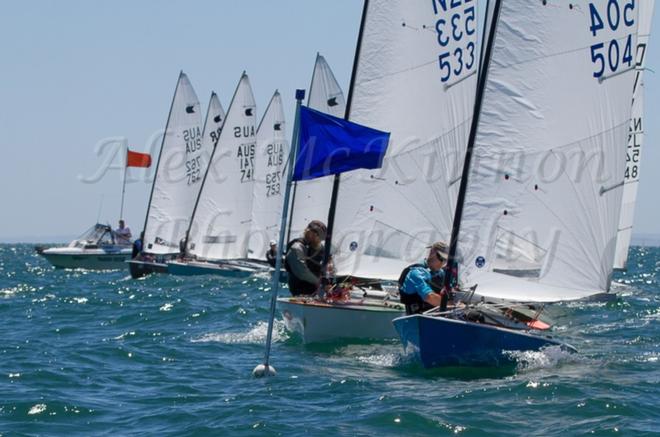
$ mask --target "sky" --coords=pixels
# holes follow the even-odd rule
[[[196,0],[91,2],[80,0],[28,0],[3,3],[0,16],[0,79],[0,200],[3,206],[0,216],[0,241],[57,241],[78,235],[98,220],[115,224],[119,217],[123,170],[117,153],[126,142],[135,151],[157,152],[180,69],[187,73],[204,109],[212,90],[217,92],[226,110],[241,73],[245,70],[250,77],[260,117],[276,88],[283,94],[290,130],[293,120],[295,88],[308,88],[317,51],[326,57],[345,93],[348,87],[362,8],[360,0],[288,0],[268,1]],[[634,229],[637,234],[660,234],[660,207],[656,190],[660,182],[660,122],[660,41],[652,33],[645,76],[646,98],[646,135]],[[154,167],[129,170],[123,217],[136,234],[143,226]],[[656,13],[653,20],[653,29],[660,27]]]

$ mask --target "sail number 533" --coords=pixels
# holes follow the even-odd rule
[[[453,77],[458,77],[473,69],[476,63],[475,43],[476,21],[475,5],[466,6],[474,0],[432,0],[434,14],[439,17],[434,25],[437,35],[437,42],[443,51],[438,57],[442,83],[447,82]]]

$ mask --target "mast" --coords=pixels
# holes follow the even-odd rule
[[[449,287],[452,281],[454,273],[453,266],[455,262],[457,245],[466,193],[472,153],[474,147],[481,109],[489,65],[491,57],[500,10],[502,0],[495,0],[494,10],[489,30],[489,34],[482,66],[478,78],[478,83],[475,101],[474,110],[465,158],[453,223],[447,264],[445,268],[445,286]]]
[[[165,131],[161,142],[161,146],[159,151],[159,155],[156,166],[153,179],[149,200],[144,223],[143,228],[143,232],[146,232],[147,223],[150,211],[154,190],[156,184],[160,161],[162,155],[162,151],[165,141],[170,122],[172,112],[175,99],[177,95],[180,82],[181,78],[184,74],[183,70],[181,70],[180,73],[175,90],[173,95],[169,113],[168,114]]]
[[[327,229],[322,269],[322,275],[326,271],[330,256],[332,240],[332,235],[334,224],[339,186],[340,184],[340,174],[335,174],[334,179],[330,205],[328,215]],[[369,0],[364,0],[363,10],[354,59],[346,106],[344,119],[348,121],[350,117],[351,106],[354,92],[354,86],[356,78],[359,59],[369,2]]]

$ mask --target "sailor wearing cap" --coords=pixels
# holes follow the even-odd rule
[[[445,294],[443,290],[444,286],[444,268],[446,265],[448,257],[448,246],[443,242],[436,242],[431,246],[426,260],[422,263],[414,264],[405,268],[402,273],[399,279],[399,289],[401,302],[405,304],[407,314],[411,314],[420,313],[437,306],[446,305]]]
[[[292,295],[310,295],[316,292],[320,285],[324,252],[324,241],[326,237],[327,228],[323,222],[314,220],[309,223],[304,232],[302,238],[298,238],[293,240],[288,243],[286,252],[285,265],[286,270],[289,274],[288,277],[289,289]]]
[[[266,259],[268,263],[272,268],[276,267],[277,255],[277,244],[275,240],[270,240],[269,244],[269,248],[266,253]]]

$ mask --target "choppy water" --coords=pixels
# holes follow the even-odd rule
[[[550,311],[561,337],[580,349],[577,355],[554,352],[519,355],[517,369],[425,371],[403,354],[399,343],[305,347],[277,322],[271,363],[279,370],[276,378],[254,379],[250,371],[262,361],[270,294],[268,279],[228,280],[211,277],[186,278],[158,275],[132,281],[126,271],[95,272],[55,270],[27,245],[0,245],[0,435],[7,435],[359,435],[571,435],[594,434],[648,435],[660,433],[660,302],[657,273],[660,269],[660,248],[634,248],[628,274],[617,274],[619,300],[607,303],[585,303],[555,306]]]

